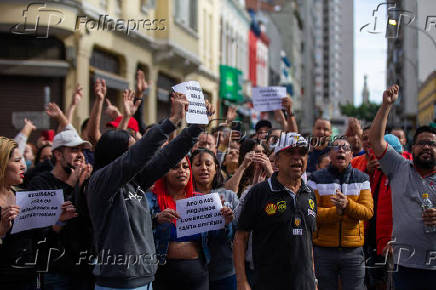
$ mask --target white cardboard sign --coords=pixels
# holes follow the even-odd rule
[[[187,99],[189,102],[188,111],[186,114],[186,122],[190,124],[208,124],[209,122],[203,92],[201,88],[200,83],[196,81],[189,81],[178,84],[172,88],[175,92],[185,94]]]
[[[261,112],[281,110],[282,108],[282,100],[286,95],[286,87],[264,87],[262,88],[253,88],[252,93],[253,103],[255,111]]]
[[[63,190],[40,190],[38,191],[28,191],[16,192],[16,203],[20,208],[20,212],[15,219],[11,233],[12,234],[31,229],[51,226],[55,224],[59,218],[62,210],[61,207],[64,201]]]
[[[181,218],[177,220],[176,225],[177,233],[177,237],[189,236],[200,233],[215,230],[223,229],[225,226],[225,221],[220,211],[222,207],[221,199],[217,193],[213,193],[209,194],[203,195],[180,200],[176,200],[176,210]]]

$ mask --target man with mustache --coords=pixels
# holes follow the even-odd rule
[[[365,267],[363,247],[364,243],[364,221],[369,220],[373,214],[373,200],[371,195],[369,179],[368,175],[351,166],[351,160],[353,156],[352,149],[348,141],[344,139],[337,139],[330,145],[331,149],[329,155],[331,162],[328,167],[314,172],[309,178],[308,184],[315,192],[318,204],[317,230],[314,234],[314,258],[316,275],[319,280],[319,289],[338,289],[338,276],[342,280],[342,289],[365,289],[364,281],[365,273]]]
[[[245,268],[245,259],[250,230],[253,234],[253,245],[252,252],[254,260],[254,286],[256,290],[264,290],[315,289],[315,281],[312,252],[312,233],[315,229],[317,208],[315,195],[302,179],[307,163],[308,143],[301,135],[293,133],[282,134],[275,148],[276,164],[279,170],[272,175],[269,179],[253,186],[247,194],[243,201],[237,223],[237,230],[234,241],[233,253],[238,289],[243,290],[250,290]]]
[[[392,241],[395,269],[393,275],[396,289],[433,289],[436,284],[436,232],[425,234],[423,225],[436,226],[436,208],[427,209],[423,212],[421,207],[423,200],[422,195],[426,192],[435,206],[436,199],[436,129],[426,126],[419,127],[414,135],[412,149],[413,161],[404,158],[395,152],[393,148],[387,144],[383,138],[389,113],[398,96],[399,86],[395,84],[384,92],[382,104],[371,127],[370,134],[370,141],[373,149],[378,159],[382,170],[388,176],[391,187],[392,195],[393,226]]]

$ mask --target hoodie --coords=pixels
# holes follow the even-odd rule
[[[126,152],[108,165],[96,171],[90,179],[87,194],[90,215],[94,233],[95,246],[97,253],[97,259],[94,270],[97,285],[112,288],[137,288],[148,284],[154,280],[154,275],[157,269],[157,262],[152,229],[152,221],[147,200],[142,189],[146,189],[184,157],[195,143],[202,129],[195,125],[185,129],[171,142],[165,148],[160,149],[170,133],[175,129],[172,123],[167,120],[161,124],[154,127],[140,140]]]

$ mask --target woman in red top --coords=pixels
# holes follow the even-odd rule
[[[174,289],[205,290],[209,289],[209,275],[207,267],[208,258],[207,237],[206,233],[177,238],[176,227],[177,219],[181,217],[176,211],[176,200],[183,199],[202,194],[193,192],[193,187],[190,160],[186,157],[169,171],[166,175],[157,181],[152,188],[152,195],[147,194],[150,208],[156,224],[154,232],[155,238],[156,249],[160,265],[156,274],[156,278],[153,284],[153,290],[159,290]],[[226,224],[230,223],[234,214],[230,208],[223,207],[221,211],[226,220]]]

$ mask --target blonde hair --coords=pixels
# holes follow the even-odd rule
[[[5,137],[0,137],[0,186],[4,186],[4,180],[7,166],[12,154],[14,150],[14,149],[18,147],[17,143],[13,140]]]

